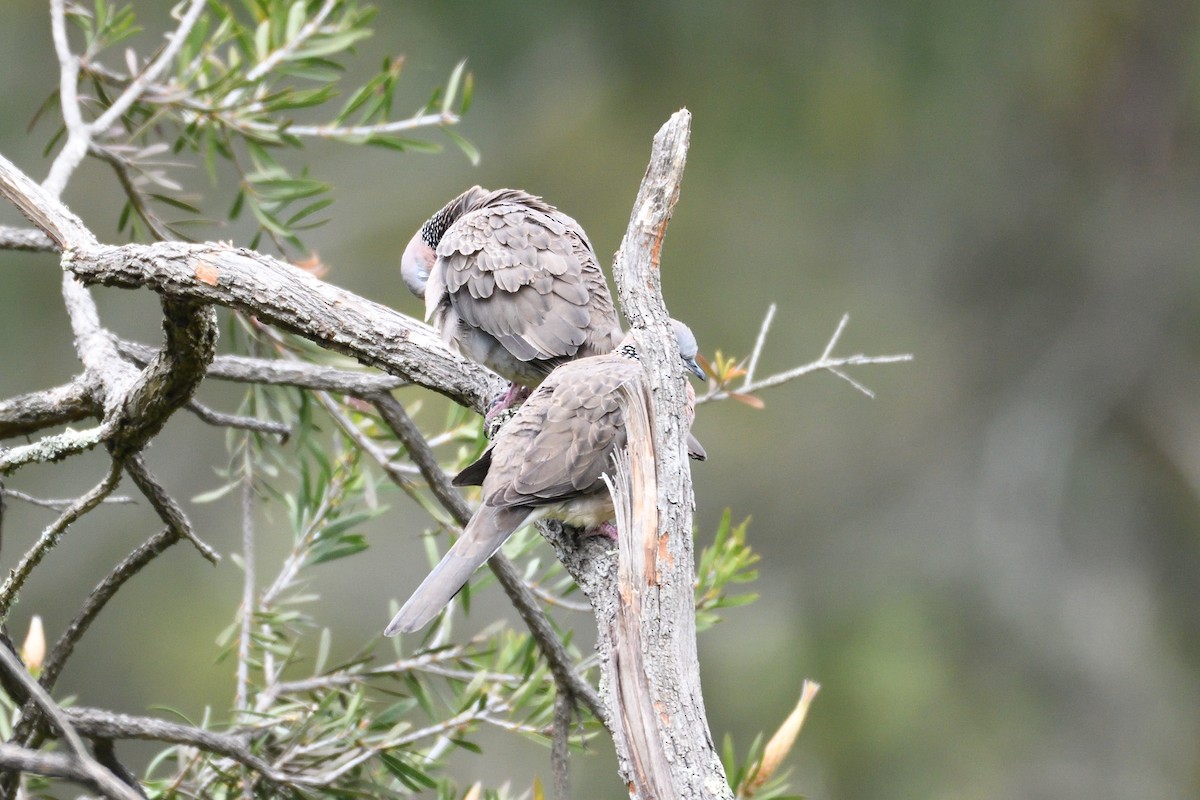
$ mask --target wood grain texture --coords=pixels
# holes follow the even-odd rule
[[[490,398],[502,388],[499,380],[484,369],[451,353],[436,333],[425,324],[321,280],[288,263],[246,249],[218,243],[193,244],[166,242],[146,245],[100,246],[72,251],[64,256],[64,267],[85,282],[128,288],[147,287],[167,297],[210,303],[239,310],[319,344],[444,395],[464,405],[482,411]]]

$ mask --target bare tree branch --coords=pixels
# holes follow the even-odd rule
[[[91,757],[81,739],[56,703],[29,674],[9,647],[0,644],[0,663],[12,677],[21,683],[39,707],[51,720],[67,741],[73,753],[73,758],[87,777],[87,781],[97,787],[105,796],[119,800],[138,800],[143,796],[133,790]]]
[[[64,257],[64,266],[84,281],[127,288],[148,287],[163,295],[234,308],[290,332],[436,391],[459,403],[481,411],[501,387],[501,380],[477,365],[452,354],[434,330],[413,319],[324,282],[291,265],[246,249],[211,243],[193,244],[169,242],[149,245],[131,245],[75,251]]]
[[[0,401],[0,439],[26,435],[45,428],[79,421],[95,416],[99,409],[92,399],[94,387],[90,381],[81,376],[66,384]]]
[[[89,594],[78,613],[60,636],[45,661],[39,679],[40,683],[47,691],[51,691],[77,644],[98,615],[123,585],[159,555],[181,538],[179,530],[168,526],[134,550],[113,568],[109,573]],[[33,703],[27,700],[10,740],[32,745],[42,739],[39,730],[42,719]],[[75,713],[76,709],[66,713]]]
[[[225,427],[274,435],[278,436],[285,442],[290,435],[292,429],[286,424],[274,421],[230,414],[214,410],[193,399],[186,404],[185,408],[206,424],[218,427]]]
[[[667,756],[668,742],[657,721],[659,699],[650,677],[656,656],[642,632],[641,617],[650,610],[643,607],[644,589],[656,583],[659,520],[656,506],[649,500],[658,496],[653,449],[654,434],[645,384],[623,388],[629,451],[616,456],[612,478],[605,478],[613,498],[618,535],[618,602],[615,616],[600,622],[601,650],[608,650],[602,666],[609,703],[614,707],[612,733],[618,754],[631,782],[631,798],[676,798],[686,796],[688,787],[676,785]]]
[[[379,392],[386,392],[409,384],[406,380],[395,376],[348,370],[307,362],[257,358],[234,355],[217,355],[209,367],[207,377],[232,382],[287,386],[324,391],[361,397]],[[117,347],[122,354],[140,364],[146,364],[156,351],[149,346],[118,340]]]
[[[109,446],[115,457],[122,457],[138,451],[159,431],[173,412],[189,400],[203,378],[208,364],[214,356],[217,333],[216,316],[211,306],[162,297],[164,344],[155,359],[140,372],[135,382],[125,393],[117,421],[118,429]]]
[[[92,708],[63,708],[63,713],[80,732],[86,735],[115,739],[132,739],[156,741],[189,746],[230,758],[258,772],[270,780],[280,783],[296,783],[294,778],[273,768],[270,764],[252,753],[250,746],[249,734],[221,733],[151,718],[126,715]]]
[[[4,225],[0,225],[0,249],[36,252],[54,252],[59,249],[52,239],[40,230],[33,228],[21,228]]]
[[[184,511],[149,471],[140,453],[127,459],[124,463],[124,469],[164,523],[192,543],[202,556],[214,565],[220,560],[220,556],[212,546],[201,540],[195,532]]]
[[[98,241],[78,217],[57,199],[57,195],[48,192],[31,180],[4,157],[0,155],[0,192],[11,202],[32,222],[49,236],[57,249],[63,250],[74,247],[95,245]]]
[[[61,433],[47,436],[31,444],[6,449],[0,447],[0,475],[7,474],[27,464],[34,463],[52,463],[73,455],[93,449],[111,436],[117,427],[115,421],[110,419],[98,426],[79,431],[69,429]]]
[[[874,398],[874,393],[867,387],[844,372],[843,367],[871,364],[882,364],[908,362],[914,358],[912,354],[903,354],[879,356],[867,356],[862,354],[840,357],[831,355],[849,321],[849,314],[843,315],[819,358],[814,361],[770,376],[760,380],[755,380],[755,370],[776,307],[772,303],[765,317],[753,350],[741,385],[732,390],[711,384],[708,391],[701,397],[697,398],[696,404],[723,400],[735,395],[748,395],[761,390],[779,385],[816,371],[825,370],[844,380],[868,397]]]
[[[22,772],[51,777],[61,778],[95,787],[90,775],[77,758],[67,754],[57,753],[46,753],[9,743],[0,743],[0,769],[17,773]]]
[[[31,571],[58,542],[69,525],[96,506],[116,488],[120,478],[121,464],[115,460],[110,463],[108,474],[97,485],[79,498],[59,516],[57,520],[45,529],[35,544],[25,554],[16,567],[11,570],[0,588],[0,620],[6,619],[16,597]]]
[[[690,113],[681,109],[655,135],[651,157],[613,268],[622,307],[638,337],[638,351],[650,393],[633,399],[626,414],[631,454],[631,518],[625,522],[630,534],[620,534],[617,585],[607,598],[591,597],[597,608],[602,660],[605,646],[611,647],[607,685],[613,735],[623,776],[631,783],[631,796],[646,798],[732,798],[732,794],[719,757],[714,748],[702,696],[696,650],[692,511],[694,504],[685,440],[690,423],[686,379],[661,292],[659,259],[665,231],[679,193],[690,136]],[[639,427],[639,413],[648,401],[650,424]],[[652,456],[644,447],[653,441]]]
[[[41,684],[48,690],[52,689],[75,646],[107,603],[112,599],[120,588],[159,555],[182,538],[177,528],[166,527],[136,548],[117,564],[90,593],[75,617],[60,636],[45,661],[40,677]]]
[[[75,500],[63,498],[41,498],[33,496],[21,491],[0,486],[0,495],[17,499],[35,506],[62,511],[72,504]],[[111,496],[102,500],[102,504],[135,504],[136,502],[133,498],[125,496]]]

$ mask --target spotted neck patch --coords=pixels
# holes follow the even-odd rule
[[[448,208],[443,208],[423,225],[420,232],[422,240],[431,248],[436,249],[436,248],[449,226],[449,213]]]
[[[633,344],[624,344],[618,350],[619,355],[636,360],[640,360],[640,357],[636,348]]]

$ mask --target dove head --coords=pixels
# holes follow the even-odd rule
[[[704,372],[697,362],[698,346],[695,336],[687,325],[675,319],[670,319],[674,331],[684,367],[691,373],[702,380],[706,377]],[[632,331],[629,331],[617,349],[621,354],[638,359],[637,350]]]
[[[436,258],[436,249],[447,229],[466,213],[476,208],[493,193],[479,186],[474,186],[452,200],[424,223],[408,244],[401,259],[401,275],[405,284],[415,296],[424,297],[429,276]]]
[[[677,340],[682,360],[686,369],[701,380],[705,380],[705,373],[696,360],[698,353],[698,344],[694,335],[688,326],[676,319],[672,319],[671,321]]]
[[[406,286],[414,295],[423,298],[425,294],[427,282],[436,257],[434,247],[430,245],[423,239],[424,228],[411,239],[405,250],[401,260],[401,277]]]

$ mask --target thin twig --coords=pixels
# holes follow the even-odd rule
[[[21,228],[5,225],[0,225],[0,249],[36,252],[53,252],[59,249],[52,239],[39,229],[33,228]]]
[[[572,714],[572,704],[564,693],[559,692],[555,698],[551,748],[551,761],[554,780],[555,796],[558,800],[569,800],[569,739]]]
[[[394,461],[387,451],[363,432],[342,410],[337,401],[328,393],[314,390],[313,395],[339,427],[354,443],[357,447],[379,465],[393,482],[407,493],[411,494],[416,490],[410,478],[412,470]]]
[[[566,610],[578,612],[590,612],[592,609],[589,603],[581,602],[577,602],[568,600],[546,589],[536,582],[531,582],[527,581],[526,584],[530,590],[538,597],[549,605],[562,608]]]
[[[242,615],[237,658],[235,707],[240,713],[249,710],[249,669],[252,628],[255,615],[255,546],[253,521],[254,493],[248,441],[242,443],[245,450],[242,479],[242,552],[243,572]]]
[[[849,315],[843,315],[819,358],[812,362],[770,376],[761,380],[753,381],[753,369],[774,308],[773,304],[760,332],[760,337],[743,381],[736,389],[722,389],[713,384],[706,394],[696,400],[696,404],[724,400],[734,394],[746,395],[779,385],[816,371],[825,370],[847,382],[866,396],[873,398],[874,394],[870,389],[844,372],[843,367],[871,364],[882,364],[908,362],[914,358],[911,353],[880,356],[867,356],[862,354],[840,357],[835,357],[831,355],[849,320]]]
[[[275,769],[269,764],[252,753],[248,736],[243,734],[223,733],[146,717],[138,717],[91,708],[70,708],[62,711],[79,731],[87,735],[118,739],[148,740],[192,747],[229,758],[255,770],[274,782],[293,785],[297,779]]]
[[[10,497],[36,506],[59,511],[63,511],[75,501],[71,499],[57,499],[39,498],[15,489],[4,488],[0,491],[0,495]],[[101,504],[136,504],[136,499],[126,496],[111,496],[103,499]]]
[[[314,363],[218,354],[209,366],[207,377],[230,382],[288,386],[328,391],[339,394],[350,394],[359,397],[382,391],[388,391],[408,385],[408,381],[396,376],[336,368]],[[156,349],[145,345],[119,340],[117,346],[122,355],[144,365],[155,355]]]
[[[97,426],[81,430],[70,430],[47,436],[33,443],[10,448],[0,448],[0,474],[10,473],[23,466],[34,463],[52,463],[73,455],[91,450],[109,438],[118,428],[115,418],[110,418]]]
[[[53,687],[76,643],[88,629],[99,613],[125,583],[137,574],[155,558],[181,538],[177,530],[167,527],[136,548],[116,565],[110,571],[91,592],[75,617],[60,636],[44,663],[40,678],[42,685],[49,689]]]
[[[60,196],[72,174],[86,156],[92,141],[98,135],[103,135],[142,95],[170,64],[186,40],[188,34],[206,5],[206,0],[192,0],[175,31],[169,35],[169,41],[156,58],[131,80],[124,90],[100,117],[90,123],[84,123],[78,97],[79,59],[71,52],[66,30],[64,0],[51,0],[52,34],[60,67],[60,102],[68,133],[67,140],[52,165],[42,187],[56,198]]]
[[[245,75],[244,82],[248,84],[255,82],[272,70],[298,48],[319,29],[336,5],[336,0],[327,0],[313,17],[306,23],[292,36],[288,38],[284,45],[271,53]]]
[[[44,663],[40,678],[41,685],[48,691],[52,690],[75,647],[97,616],[128,580],[138,573],[156,557],[181,538],[175,529],[167,527],[134,550],[113,568],[109,573],[89,594],[78,613],[60,636]],[[35,743],[41,718],[33,704],[27,701],[10,739],[30,745]]]
[[[161,520],[190,542],[204,558],[214,565],[220,561],[220,555],[213,547],[199,538],[183,510],[147,468],[143,457],[140,453],[127,459],[124,465],[125,469],[137,487],[148,500]]]
[[[133,78],[122,93],[109,107],[104,113],[89,126],[93,133],[104,133],[110,127],[140,98],[147,87],[157,81],[159,77],[171,64],[206,5],[208,0],[193,0],[184,13],[176,30],[169,35],[170,41],[154,60],[143,69],[141,73]]]
[[[291,436],[291,428],[287,424],[279,422],[229,414],[211,409],[195,400],[191,400],[184,407],[206,424],[218,427],[223,427],[269,434],[279,436],[284,443]]]
[[[460,116],[451,112],[437,112],[415,116],[407,119],[367,125],[344,126],[332,125],[276,125],[247,120],[228,120],[229,124],[236,128],[262,133],[273,133],[284,132],[291,136],[323,139],[360,138],[408,131],[423,127],[456,125],[460,120]]]
[[[95,416],[99,410],[92,397],[95,382],[83,376],[78,376],[70,382],[59,386],[17,396],[0,402],[0,439],[26,435],[49,427],[76,422]]]
[[[120,480],[121,464],[115,460],[110,463],[108,473],[97,485],[76,500],[49,526],[44,530],[36,543],[24,555],[16,567],[11,570],[0,589],[0,621],[6,618],[17,595],[32,570],[59,541],[67,527],[96,506],[115,489]]]
[[[52,37],[60,69],[60,103],[65,125],[68,133],[66,142],[53,163],[42,187],[55,198],[60,197],[71,175],[86,155],[91,135],[88,127],[83,120],[77,94],[79,59],[71,52],[66,30],[64,0],[50,0]]]
[[[170,233],[149,207],[142,191],[137,187],[132,176],[130,163],[111,149],[93,144],[90,151],[112,167],[133,209],[146,225],[155,239],[163,241],[173,238]]]
[[[764,318],[746,369],[746,382],[752,382],[760,356],[766,340],[772,322],[778,306],[774,303],[771,303]]]

